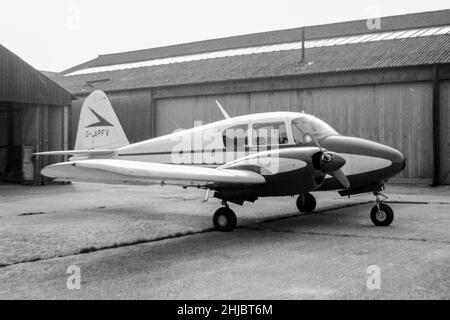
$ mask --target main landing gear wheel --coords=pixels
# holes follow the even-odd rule
[[[375,226],[388,226],[392,223],[394,218],[394,214],[392,208],[386,204],[382,203],[375,205],[372,209],[370,215],[370,217]]]
[[[213,223],[216,230],[219,231],[226,232],[231,231],[235,228],[237,223],[237,219],[235,214],[228,206],[220,208],[214,213],[213,219]]]
[[[316,201],[313,195],[309,193],[305,193],[307,194],[300,194],[297,199],[297,202],[296,202],[298,210],[301,212],[313,212],[316,206]]]

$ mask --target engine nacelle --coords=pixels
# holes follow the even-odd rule
[[[319,148],[313,147],[291,147],[293,148],[278,149],[261,152],[228,163],[220,168],[248,170],[256,172],[264,176],[268,183],[260,185],[219,190],[215,196],[221,199],[238,203],[243,199],[247,201],[255,201],[258,196],[274,196],[290,194],[293,195],[310,192],[319,188],[323,182],[325,175],[323,171],[317,169],[314,164],[314,160],[321,152]],[[232,201],[233,199],[238,201]]]

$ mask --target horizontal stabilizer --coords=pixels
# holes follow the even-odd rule
[[[96,150],[73,150],[55,151],[43,152],[33,153],[33,155],[42,156],[55,156],[74,155],[78,155],[76,156],[85,155],[87,156],[92,155],[111,155],[116,150],[108,149],[98,149]]]

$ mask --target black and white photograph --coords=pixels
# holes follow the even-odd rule
[[[4,0],[0,5],[0,300],[141,300],[174,302],[164,313],[177,317],[211,318],[274,317],[281,312],[276,302],[323,300],[450,300],[450,2],[438,0],[402,2],[387,1],[205,0],[108,1],[104,0]]]

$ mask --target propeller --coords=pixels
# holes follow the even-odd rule
[[[342,156],[337,153],[328,151],[322,148],[322,147],[315,138],[314,136],[308,133],[308,135],[312,140],[316,146],[320,149],[320,160],[318,164],[318,169],[325,173],[330,175],[339,181],[341,185],[347,189],[350,187],[350,183],[341,168],[345,165],[346,161]]]
[[[328,173],[332,176],[338,180],[341,184],[343,186],[347,189],[350,187],[350,183],[346,176],[345,175],[342,169],[341,169]]]

